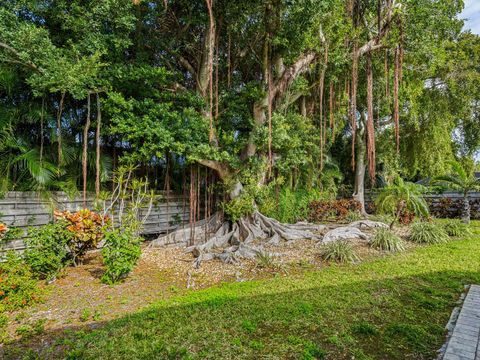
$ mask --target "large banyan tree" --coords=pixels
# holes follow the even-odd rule
[[[403,74],[405,50],[419,39],[416,26],[409,29],[410,16],[422,8],[435,7],[434,3],[427,1],[420,4],[397,0],[361,1],[283,1],[243,2],[237,5],[229,2],[207,0],[193,3],[176,2],[165,6],[160,23],[166,22],[163,34],[171,45],[165,56],[178,66],[188,84],[205,101],[205,116],[208,120],[208,146],[204,145],[190,155],[197,163],[214,170],[228,191],[228,202],[245,210],[234,222],[213,224],[202,223],[197,231],[190,229],[167,235],[162,241],[168,241],[195,232],[199,237],[190,241],[191,248],[199,259],[217,257],[228,260],[235,256],[248,256],[255,252],[251,242],[260,239],[272,243],[303,238],[319,239],[318,227],[307,224],[286,225],[268,218],[258,212],[252,192],[272,181],[272,171],[282,155],[276,153],[273,126],[273,115],[295,107],[302,117],[317,118],[319,137],[318,167],[322,167],[328,142],[334,141],[339,121],[349,124],[351,138],[351,162],[355,172],[354,198],[359,201],[364,212],[364,186],[367,163],[369,177],[374,181],[376,166],[375,127],[393,127],[392,148],[400,152],[400,90]],[[243,126],[233,129],[234,147],[224,143],[225,130],[235,119],[228,110],[232,104],[227,100],[247,95],[247,99],[242,105]],[[203,238],[207,226],[211,231],[208,241]],[[374,83],[378,94],[382,91],[382,102],[374,93]],[[199,42],[191,43],[192,30]],[[204,21],[198,20],[205,13]]]
[[[421,164],[434,164],[440,172],[443,153],[453,157],[452,134],[454,129],[464,137],[462,152],[470,154],[477,146],[472,106],[478,98],[475,58],[469,56],[469,44],[479,40],[469,33],[459,40],[462,22],[456,18],[463,5],[461,0],[240,0],[140,0],[68,1],[12,0],[0,8],[0,99],[2,104],[0,138],[0,178],[16,186],[31,173],[23,188],[36,181],[41,188],[60,189],[70,180],[82,191],[107,189],[108,169],[124,161],[141,165],[142,175],[148,175],[158,189],[190,191],[190,226],[161,238],[156,242],[184,241],[200,260],[215,257],[230,261],[237,256],[252,256],[261,244],[308,238],[319,240],[321,227],[303,223],[285,225],[262,214],[257,206],[261,190],[286,181],[294,188],[299,184],[329,191],[327,175],[336,165],[353,180],[352,196],[364,207],[364,186],[376,182],[378,161],[411,177],[419,173],[430,176]],[[208,208],[200,212],[199,184],[206,188],[204,203],[213,204],[211,184],[221,184],[223,218]],[[468,59],[463,62],[451,62],[454,57]],[[196,223],[201,213],[208,219]]]

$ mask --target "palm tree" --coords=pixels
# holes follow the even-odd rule
[[[381,189],[381,190],[375,201],[377,209],[381,212],[392,214],[394,218],[390,225],[390,229],[392,229],[395,223],[399,218],[403,211],[407,210],[418,216],[428,216],[429,212],[428,206],[422,195],[423,193],[423,187],[414,183],[404,181],[398,176],[393,183]]]
[[[475,177],[473,173],[467,173],[463,167],[457,162],[450,162],[451,168],[451,173],[447,175],[436,177],[433,181],[433,183],[447,187],[458,191],[463,194],[463,202],[462,213],[461,218],[464,223],[468,224],[470,221],[470,204],[468,194],[471,191],[475,190],[480,189],[480,180]]]

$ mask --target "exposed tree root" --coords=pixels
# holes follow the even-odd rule
[[[359,229],[360,228],[349,226],[339,227],[329,231],[324,236],[321,244],[324,244],[341,240],[360,239],[367,240],[368,236]]]
[[[348,226],[350,227],[354,227],[359,229],[363,229],[382,228],[386,228],[390,227],[387,224],[380,222],[368,220],[360,220],[358,221],[353,222]]]
[[[179,244],[187,246],[187,251],[192,253],[196,259],[195,266],[199,266],[202,261],[218,259],[224,262],[231,263],[243,258],[252,258],[262,251],[265,244],[277,245],[284,241],[289,242],[302,239],[309,239],[317,241],[323,240],[320,232],[327,228],[323,225],[318,225],[301,222],[296,224],[284,224],[274,219],[267,217],[256,211],[251,216],[245,217],[232,224],[220,221],[220,217],[216,214],[209,219],[200,221],[195,224],[193,237],[191,228],[181,229],[160,237],[151,243],[151,246],[158,246],[170,244]]]

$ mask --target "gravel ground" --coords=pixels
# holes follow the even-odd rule
[[[11,314],[8,330],[10,337],[16,337],[19,326],[27,324],[33,327],[40,322],[46,330],[59,330],[87,326],[94,327],[101,323],[141,309],[156,301],[184,293],[216,285],[223,282],[242,281],[295,274],[310,269],[318,269],[327,265],[318,258],[319,249],[314,241],[304,240],[278,246],[265,247],[265,251],[276,254],[263,260],[244,260],[236,264],[225,264],[218,261],[203,262],[199,269],[193,268],[193,257],[182,248],[174,247],[151,248],[144,246],[141,258],[136,268],[124,282],[113,286],[102,284],[100,280],[103,272],[100,252],[93,252],[89,254],[82,265],[66,268],[64,275],[52,283],[45,285],[44,301],[31,307]],[[358,254],[363,260],[383,254],[370,248],[366,241],[354,241]]]

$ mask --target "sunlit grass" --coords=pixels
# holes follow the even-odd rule
[[[42,356],[57,358],[61,349],[71,358],[84,359],[319,359],[432,359],[444,340],[444,326],[465,284],[480,283],[480,225],[477,221],[473,226],[473,234],[466,238],[442,244],[418,247],[407,252],[394,254],[357,265],[334,265],[322,270],[266,280],[227,284],[160,302],[146,310],[109,323],[99,330],[83,332],[69,331],[58,338],[56,345],[46,349]],[[19,344],[10,344],[7,356],[19,355],[14,349]]]

